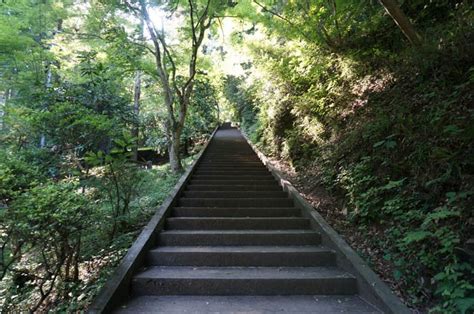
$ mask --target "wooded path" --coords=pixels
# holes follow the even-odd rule
[[[134,276],[131,285],[132,298],[117,311],[122,313],[155,312],[171,313],[176,312],[259,312],[276,311],[297,313],[310,312],[328,313],[337,312],[364,313],[379,312],[359,297],[356,278],[336,266],[336,257],[333,251],[321,245],[319,234],[311,228],[309,219],[303,217],[300,211],[257,156],[237,129],[221,127],[215,135],[180,198],[170,217],[166,219],[165,229],[159,234],[158,245],[147,253],[147,266]]]

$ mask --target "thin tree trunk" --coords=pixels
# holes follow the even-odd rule
[[[7,107],[10,97],[11,93],[11,89],[9,88],[7,88],[4,94],[3,100],[1,101],[0,106],[1,104],[0,113],[0,130],[2,130],[6,129],[5,122],[6,117]]]
[[[132,159],[137,162],[138,158],[139,136],[139,117],[140,109],[141,87],[141,72],[137,70],[134,85],[134,102],[133,111],[135,119],[132,131],[132,135],[134,138],[134,143],[132,151]]]
[[[171,140],[169,143],[169,158],[170,166],[172,170],[174,173],[178,173],[182,171],[183,169],[180,156],[180,150],[181,138],[180,140],[181,131],[179,130],[171,130]]]
[[[138,159],[139,137],[140,120],[139,119],[140,108],[141,94],[141,78],[142,74],[140,70],[137,70],[136,73],[134,85],[134,102],[133,111],[135,118],[135,122],[132,131],[132,136],[136,139],[134,144],[132,154],[133,152],[132,159],[136,162]],[[144,37],[144,21],[142,17],[140,21],[139,37],[139,41],[143,43]]]
[[[52,78],[51,63],[49,62],[47,62],[47,66],[46,64],[47,70],[45,84],[45,88],[46,90],[51,88],[52,86]],[[46,137],[44,133],[40,136],[39,148],[44,148],[46,145]]]
[[[46,145],[46,138],[44,134],[43,133],[40,137],[39,147],[42,148],[44,148]]]
[[[80,231],[78,237],[75,249],[74,256],[74,261],[73,280],[74,282],[78,282],[79,280],[79,267],[80,259],[81,247],[82,231]]]
[[[379,0],[387,12],[392,18],[406,37],[410,42],[411,44],[416,45],[421,45],[421,38],[419,34],[415,30],[412,24],[404,13],[400,8],[396,0]]]
[[[329,4],[331,8],[333,15],[334,23],[337,35],[337,45],[340,45],[342,42],[342,35],[339,24],[338,19],[337,12],[337,8],[335,0],[331,0]]]
[[[154,48],[154,54],[157,73],[162,85],[165,106],[167,110],[167,131],[170,142],[168,145],[169,151],[170,166],[174,173],[179,173],[183,170],[180,157],[180,137],[184,126],[187,109],[193,88],[196,71],[196,64],[199,48],[203,41],[206,30],[211,26],[212,18],[208,16],[209,8],[211,0],[207,0],[207,3],[201,14],[196,16],[195,8],[192,0],[188,0],[192,37],[191,58],[189,64],[189,76],[183,85],[180,88],[176,75],[176,66],[165,40],[164,33],[159,33],[155,28],[150,18],[145,0],[138,0],[140,6],[139,13],[148,29]],[[136,9],[129,5],[132,10]]]

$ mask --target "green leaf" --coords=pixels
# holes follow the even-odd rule
[[[390,181],[384,186],[383,187],[384,190],[388,190],[401,187],[406,179],[407,178],[403,178],[403,179],[395,181]]]
[[[397,269],[393,271],[393,275],[394,279],[398,281],[399,280],[401,279],[402,275],[401,271]]]
[[[406,243],[404,244],[409,244],[413,242],[417,242],[422,240],[426,238],[431,236],[432,234],[431,232],[422,230],[418,230],[420,231],[409,232],[405,237],[403,240]]]
[[[453,217],[457,217],[460,216],[460,212],[448,209],[445,207],[441,207],[439,208],[433,212],[427,215],[423,222],[422,227],[426,227],[433,221],[437,222],[439,220]]]
[[[443,132],[448,134],[451,135],[455,135],[459,134],[463,132],[464,131],[457,126],[455,125],[449,125],[445,127],[444,126]]]
[[[390,261],[392,258],[391,254],[388,253],[384,255],[383,258],[385,260]]]
[[[119,147],[124,148],[128,145],[127,144],[124,140],[120,139],[115,139],[114,141]]]
[[[387,141],[386,140],[385,146],[386,148],[391,149],[396,147],[397,145],[397,143],[395,141],[391,140]]]
[[[461,299],[456,299],[454,302],[461,313],[463,314],[468,312],[468,310],[474,310],[474,298],[463,298]]]
[[[381,140],[383,141],[378,142],[373,145],[373,148],[376,148],[382,146],[385,142],[385,140]]]

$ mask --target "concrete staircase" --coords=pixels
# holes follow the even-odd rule
[[[237,129],[221,128],[214,137],[171,214],[166,220],[165,228],[158,236],[158,246],[147,252],[146,267],[134,275],[131,286],[132,298],[117,311],[132,313],[154,312],[175,313],[283,312],[302,313],[370,313],[379,311],[358,296],[358,287],[356,278],[336,266],[335,252],[321,245],[321,236],[311,228],[310,220],[303,217],[300,211],[256,155]]]

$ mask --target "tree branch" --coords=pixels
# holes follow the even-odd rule
[[[306,40],[311,41],[311,38],[305,33],[299,29],[297,25],[296,25],[291,21],[287,18],[276,12],[269,9],[257,1],[255,0],[252,1],[264,10],[264,11],[268,12],[274,16],[278,17],[279,18],[284,21],[297,30],[297,32],[301,34]]]
[[[143,17],[148,29],[153,43],[155,48],[155,58],[157,70],[160,78],[162,82],[163,87],[165,91],[165,103],[167,107],[169,120],[174,124],[176,123],[174,115],[174,110],[173,106],[174,98],[173,93],[170,88],[169,79],[165,64],[162,59],[162,53],[160,45],[162,42],[151,20],[146,7],[144,0],[139,0],[140,6],[140,12]]]
[[[147,50],[154,55],[156,55],[156,52],[148,46],[145,44],[131,41],[130,43],[134,45],[139,46]]]
[[[208,0],[206,4],[206,6],[203,12],[203,13],[199,19],[197,25],[196,23],[196,27],[197,27],[202,24],[204,20],[208,14],[208,12],[210,4],[210,0]]]
[[[171,79],[173,86],[174,89],[178,95],[178,97],[181,97],[181,93],[177,85],[176,80],[176,65],[166,43],[165,38],[164,36],[157,36],[160,41],[162,46],[163,46],[163,50],[167,58],[171,65]]]
[[[191,25],[192,37],[193,47],[196,42],[196,28],[194,24],[194,9],[192,0],[188,0],[188,3],[190,7],[190,13]]]

